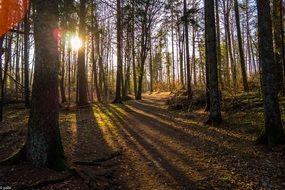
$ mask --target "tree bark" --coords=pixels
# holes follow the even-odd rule
[[[220,28],[220,24],[219,7],[218,0],[215,0],[215,12],[216,24],[217,40],[217,59],[218,69],[219,81],[221,85],[221,89],[225,88],[224,87],[223,79],[222,74],[222,64],[221,57],[222,59],[221,50],[221,43]]]
[[[2,80],[0,81],[1,83],[1,98],[0,113],[1,117],[3,116],[4,110],[4,105],[6,92],[7,82],[7,78],[9,63],[10,62],[12,57],[11,53],[11,49],[12,45],[13,35],[8,35],[7,33],[5,41],[5,54],[4,65],[4,69],[1,65],[1,73],[3,69],[3,75],[4,74],[1,78]],[[0,118],[2,119],[4,118]],[[2,73],[1,74],[2,76]]]
[[[228,12],[226,16],[226,22],[225,20],[226,25],[226,29],[225,27],[226,32],[228,47],[228,53],[230,61],[231,72],[233,84],[233,88],[236,93],[237,87],[237,83],[235,69],[235,62],[233,56],[232,40],[230,31],[230,27],[229,12]]]
[[[145,2],[145,13],[143,16],[141,24],[141,45],[140,60],[138,80],[138,89],[136,97],[136,100],[141,100],[142,98],[143,79],[145,74],[145,63],[147,58],[149,39],[148,41],[149,36],[150,24],[151,21],[147,18],[148,16],[146,15],[150,13],[149,12],[150,1],[146,1],[148,2]]]
[[[183,53],[183,40],[184,36],[183,38],[184,35],[182,35],[182,40],[181,37],[180,27],[178,24],[177,29],[177,35],[179,40],[178,42],[179,46],[178,44],[179,48],[178,46],[179,51],[179,55],[180,69],[180,80],[182,87],[183,90],[185,88],[184,81],[184,75],[183,60],[184,60]]]
[[[132,36],[132,60],[133,76],[133,82],[134,94],[136,98],[137,92],[137,83],[136,66],[136,58],[135,41],[135,9],[134,11],[135,7],[134,2],[136,0],[132,0],[132,32],[131,30]]]
[[[186,0],[184,0],[184,16],[185,22],[184,20],[185,37],[186,53],[186,61],[187,77],[187,93],[188,99],[191,99],[192,95],[191,82],[190,63],[190,59],[189,44],[189,38],[188,23],[188,19],[186,13],[187,15],[187,5]]]
[[[284,141],[284,131],[282,125],[278,98],[277,71],[278,67],[274,60],[273,42],[271,14],[270,1],[266,0],[257,0],[258,18],[258,28],[260,60],[262,69],[262,86],[264,106],[265,128],[264,134],[259,137],[258,142],[263,143],[267,143],[270,147],[275,145],[281,141]]]
[[[88,104],[87,89],[87,78],[86,74],[85,57],[85,43],[86,33],[85,24],[86,18],[85,20],[86,14],[86,0],[80,0],[80,11],[79,20],[80,18],[79,25],[79,35],[82,42],[82,47],[79,49],[78,54],[78,104],[79,106],[83,106]]]
[[[236,0],[234,0],[234,7],[235,11],[236,25],[237,29],[238,43],[239,49],[240,61],[242,74],[243,84],[244,91],[247,92],[249,91],[248,83],[247,78],[246,68],[244,54],[242,39],[241,33],[240,22],[239,8],[238,1]]]
[[[175,60],[174,56],[175,58],[174,49],[174,16],[173,11],[174,13],[173,7],[173,3],[172,1],[171,10],[171,40],[172,56],[172,86],[171,90],[175,90],[175,81],[176,83],[175,78]],[[151,47],[151,44],[150,45]]]
[[[278,87],[280,92],[282,92],[282,94],[285,94],[285,88],[283,72],[283,47],[281,47],[285,44],[283,44],[282,33],[282,16],[282,0],[274,0],[273,3],[273,21],[274,41],[274,48],[275,60],[277,65],[278,77]]]
[[[24,24],[24,71],[25,85],[24,83],[25,89],[25,106],[27,109],[30,105],[30,96],[29,79],[29,35],[30,29],[29,18],[29,14],[25,17]]]
[[[117,71],[116,88],[116,92],[115,101],[114,99],[113,103],[122,103],[121,89],[122,77],[122,40],[122,15],[121,4],[121,0],[117,0]]]
[[[149,69],[150,75],[150,94],[154,93],[153,92],[153,63],[152,48],[151,37],[149,38],[150,42],[150,52],[149,57],[150,55],[149,62],[149,67],[150,71]]]
[[[64,153],[60,135],[59,124],[59,103],[58,80],[59,61],[58,58],[58,45],[57,36],[54,36],[54,29],[57,28],[58,18],[58,0],[52,0],[44,1],[40,0],[35,0],[34,4],[36,12],[34,23],[35,41],[35,68],[30,115],[28,127],[27,150],[27,158],[35,167],[48,167],[56,169],[64,169]]]
[[[2,84],[3,86],[2,79],[3,81],[2,77],[3,79],[2,72],[2,56],[4,52],[3,44],[4,40],[4,37],[1,37],[0,40],[0,89],[2,89]],[[0,122],[4,121],[3,120],[3,99],[1,94],[0,99]]]
[[[101,93],[99,89],[98,82],[98,70],[97,63],[99,59],[100,55],[100,42],[99,38],[100,38],[98,21],[97,20],[97,5],[96,3],[92,3],[91,12],[92,10],[92,19],[91,21],[92,27],[95,27],[95,33],[96,34],[92,33],[91,41],[92,39],[91,46],[92,46],[91,51],[92,66],[93,76],[93,85],[95,86],[96,96],[98,102],[101,102]],[[96,52],[96,58],[95,55],[95,50]],[[96,49],[95,47],[96,45]],[[97,44],[94,44],[95,43]]]
[[[193,68],[192,66],[193,70],[193,77],[194,85],[197,86],[197,82],[196,75],[197,77],[196,70],[196,58],[195,54],[196,52],[196,48],[195,50],[196,46],[195,47],[196,43],[195,42],[196,36],[195,32],[196,33],[195,27],[193,26],[192,42],[192,56]]]
[[[229,86],[231,85],[230,74],[229,57],[229,46],[227,33],[228,23],[225,21],[227,21],[226,17],[227,13],[226,1],[223,1],[223,9],[224,21],[225,43],[225,69],[224,76],[227,83],[224,84]]]
[[[61,103],[65,103],[66,102],[65,87],[65,43],[63,39],[62,44],[62,48],[61,52],[62,50],[61,61],[60,65],[61,67],[60,82],[59,86],[60,85]]]
[[[220,99],[218,83],[217,61],[216,31],[215,22],[214,5],[214,1],[210,0],[205,0],[205,19],[206,51],[206,61],[208,65],[209,69],[209,84],[210,106],[210,113],[209,120],[206,122],[209,124],[218,124],[222,122],[220,103]]]

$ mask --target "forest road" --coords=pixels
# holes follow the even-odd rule
[[[258,189],[284,189],[282,181],[282,172],[284,175],[284,163],[277,161],[277,154],[267,153],[261,148],[254,145],[251,138],[246,134],[233,131],[227,127],[217,127],[207,126],[202,123],[206,113],[199,112],[188,113],[186,117],[177,112],[167,110],[165,103],[168,95],[146,95],[139,101],[132,100],[122,105],[93,105],[92,107],[95,119],[100,129],[101,137],[91,135],[93,143],[92,147],[96,149],[97,153],[119,150],[122,154],[114,176],[117,186],[113,186],[112,189],[132,189],[136,190],[163,189]],[[90,140],[84,138],[86,143],[90,143]],[[92,133],[89,129],[86,133]]]

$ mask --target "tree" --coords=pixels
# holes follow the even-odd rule
[[[60,90],[61,102],[62,104],[66,102],[65,83],[65,76],[66,70],[65,61],[66,49],[66,45],[68,45],[65,38],[62,38],[60,42],[60,52],[61,56],[60,67],[60,77],[59,86]],[[71,3],[67,0],[64,0],[61,12],[62,12],[61,23],[61,27],[63,31],[66,31],[68,27],[68,15],[69,3]]]
[[[236,0],[234,0],[234,6],[235,12],[236,24],[237,30],[238,42],[239,50],[240,60],[242,75],[244,91],[246,92],[250,91],[249,90],[248,84],[247,77],[245,62],[243,47],[242,38],[240,23],[239,6],[238,1]]]
[[[150,45],[151,40],[150,39],[153,26],[157,18],[156,17],[158,14],[162,6],[162,3],[158,0],[147,0],[145,1],[139,1],[135,2],[135,4],[138,10],[137,9],[138,18],[140,29],[140,51],[138,67],[139,71],[138,72],[138,83],[137,90],[136,99],[139,100],[142,98],[143,86],[143,80],[145,76],[145,65],[150,49],[151,43]]]
[[[35,16],[34,24],[35,42],[35,69],[31,105],[30,116],[28,126],[27,151],[27,158],[35,167],[49,167],[57,169],[64,169],[62,168],[64,161],[64,153],[61,141],[58,119],[59,119],[59,103],[58,80],[58,71],[59,67],[58,52],[58,42],[54,32],[58,25],[58,0],[34,0]]]
[[[97,62],[100,58],[100,42],[99,38],[100,38],[98,21],[97,20],[97,6],[96,2],[93,2],[91,6],[92,17],[91,22],[92,27],[96,28],[95,29],[94,33],[96,34],[92,33],[91,40],[92,40],[91,45],[91,53],[92,67],[93,77],[93,81],[95,88],[97,101],[100,102],[101,102],[101,94],[98,85],[98,72]],[[93,43],[96,43],[96,51],[97,55],[95,59],[95,44]],[[93,98],[93,93],[92,96]]]
[[[233,88],[236,93],[237,87],[237,82],[236,69],[234,57],[233,53],[232,38],[230,28],[230,21],[231,5],[232,1],[230,0],[224,0],[222,4],[223,11],[224,17],[225,38],[226,44],[226,69],[227,73],[226,78],[228,82],[230,82],[230,78],[228,73],[230,73],[230,68],[231,70],[231,72],[233,84]]]
[[[153,60],[152,49],[152,45],[151,45],[150,46],[150,53],[149,58],[150,56],[149,65],[150,80],[150,94],[154,93],[153,92]],[[149,40],[151,41],[151,38],[150,36]],[[150,45],[151,43],[150,41]]]
[[[284,83],[283,68],[284,61],[283,58],[283,47],[284,49],[283,37],[282,32],[283,34],[282,24],[283,26],[282,19],[282,0],[276,0],[274,1],[273,2],[273,19],[274,39],[274,51],[275,59],[278,69],[278,87],[280,91],[281,89],[282,94],[285,94],[285,87],[283,83]]]
[[[250,10],[249,1],[250,0],[246,0],[245,4],[246,8],[246,32],[247,40],[247,44],[246,48],[247,46],[248,57],[250,68],[250,72],[254,71],[254,73],[255,75],[257,71],[256,67],[254,51],[253,52],[252,38],[250,32],[250,13],[249,8]]]
[[[114,99],[113,103],[122,103],[121,89],[122,77],[122,34],[122,15],[121,4],[121,0],[117,0],[117,38],[117,71],[116,88],[116,92],[115,101]]]
[[[0,40],[0,72],[1,70],[0,75],[0,89],[4,88],[1,86],[3,86],[2,79],[3,81],[2,77],[3,79],[2,72],[2,56],[4,52],[3,44],[4,40],[4,37],[1,37]],[[0,105],[0,122],[4,121],[3,120],[3,98],[1,94]]]
[[[223,81],[222,78],[222,66],[221,55],[222,57],[221,52],[221,40],[220,27],[220,23],[219,8],[219,4],[218,0],[215,0],[215,11],[216,27],[217,37],[216,35],[217,41],[217,60],[218,66],[219,70],[218,68],[219,81],[221,85],[221,89],[225,88],[224,87]]]
[[[134,1],[136,0],[132,0],[131,17],[132,17],[131,25],[132,47],[132,59],[133,81],[133,85],[135,98],[137,95],[137,83],[136,66],[136,58],[135,41],[135,9],[134,5],[135,7]]]
[[[175,74],[175,60],[174,56],[175,58],[174,51],[174,1],[170,1],[171,17],[171,40],[172,62],[172,85],[171,90],[174,90],[175,88],[175,81],[176,83]]]
[[[25,68],[24,66],[25,82],[25,106],[28,107],[30,106],[30,98],[29,81],[29,46],[29,37],[30,27],[29,18],[29,14],[25,17],[24,24],[24,60]]]
[[[148,38],[149,38],[150,20],[149,16],[150,12],[150,8],[151,4],[150,0],[146,0],[148,1],[142,2],[140,3],[143,8],[140,13],[142,18],[141,19],[141,30],[140,53],[140,60],[138,78],[138,87],[137,91],[136,100],[141,100],[142,98],[143,79],[145,71],[145,64],[147,57],[147,53],[149,49],[148,46],[149,41]]]
[[[218,83],[217,61],[217,56],[216,35],[215,19],[214,8],[214,1],[210,0],[205,0],[205,28],[206,50],[206,61],[208,65],[209,79],[209,84],[210,106],[210,114],[209,118],[207,122],[209,124],[218,124],[222,122],[220,103],[220,99]]]
[[[186,56],[186,61],[187,77],[187,93],[188,99],[190,99],[192,95],[191,82],[190,64],[189,45],[189,36],[188,27],[189,21],[188,23],[187,9],[187,5],[186,0],[184,0],[183,6],[184,14],[184,18],[183,16],[184,22],[184,27],[185,33],[184,31],[185,36]]]
[[[184,76],[183,61],[183,47],[184,35],[181,36],[180,26],[178,23],[177,27],[177,31],[178,47],[179,55],[179,59],[180,65],[179,63],[180,71],[180,82],[183,90],[184,88],[185,90],[184,80]]]
[[[86,29],[86,25],[85,27],[86,18],[85,20],[86,14],[86,0],[81,0],[80,3],[80,11],[79,20],[80,18],[79,25],[79,34],[82,41],[82,46],[79,50],[78,55],[78,105],[81,106],[88,104],[87,91],[87,80],[86,75],[85,56],[85,47]]]
[[[257,140],[258,143],[266,143],[270,146],[273,146],[280,142],[285,140],[285,137],[282,125],[281,117],[280,113],[278,96],[277,73],[278,68],[277,64],[274,60],[273,44],[272,25],[271,14],[270,1],[264,0],[257,0],[258,20],[259,51],[260,55],[260,62],[262,70],[262,87],[264,106],[265,130]]]

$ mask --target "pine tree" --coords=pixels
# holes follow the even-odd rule
[[[34,24],[35,42],[35,69],[31,105],[30,116],[28,126],[27,151],[27,158],[35,167],[49,167],[57,169],[64,169],[62,168],[64,161],[64,153],[60,135],[59,124],[59,103],[58,80],[58,67],[59,63],[58,56],[57,36],[55,36],[54,29],[57,28],[58,18],[58,0],[34,0],[35,16]]]
[[[209,124],[218,124],[222,122],[220,103],[220,99],[218,83],[217,61],[217,56],[216,35],[215,19],[214,8],[214,1],[210,0],[205,0],[205,27],[206,49],[206,61],[208,66],[209,78],[209,84],[210,106],[210,114],[209,118],[207,122]]]
[[[285,136],[283,130],[280,112],[278,96],[277,73],[277,65],[274,60],[273,43],[272,26],[270,2],[266,0],[257,0],[258,18],[258,28],[259,44],[260,60],[262,71],[262,89],[263,93],[265,125],[265,129],[263,133],[257,140],[258,143],[268,143],[269,146],[273,146],[280,142],[280,141],[284,141]]]

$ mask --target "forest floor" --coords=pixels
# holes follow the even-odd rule
[[[73,177],[52,185],[44,186],[40,189],[87,189],[91,187],[98,189],[140,189],[144,190],[157,189],[285,189],[285,164],[282,152],[284,146],[279,146],[270,151],[266,146],[254,145],[254,140],[262,125],[262,102],[253,95],[242,96],[224,101],[229,103],[222,106],[225,111],[223,115],[225,123],[218,127],[203,125],[208,115],[201,109],[187,111],[169,110],[166,102],[171,93],[156,93],[152,95],[145,95],[141,101],[130,101],[122,105],[109,105],[97,104],[80,109],[63,110],[60,115],[61,133],[66,155],[70,162],[98,160],[94,166],[80,166],[80,170],[88,176],[94,177],[96,184],[85,183],[82,179]],[[0,160],[6,158],[22,145],[25,139],[27,120],[28,110],[11,111],[7,110],[5,117],[5,121],[0,127]],[[35,184],[48,179],[60,179],[67,175],[66,171],[61,173],[46,169],[33,169],[28,163],[24,163],[11,167],[0,167],[0,187],[9,186],[20,189],[28,184]],[[281,105],[282,115],[285,116],[285,103]]]

